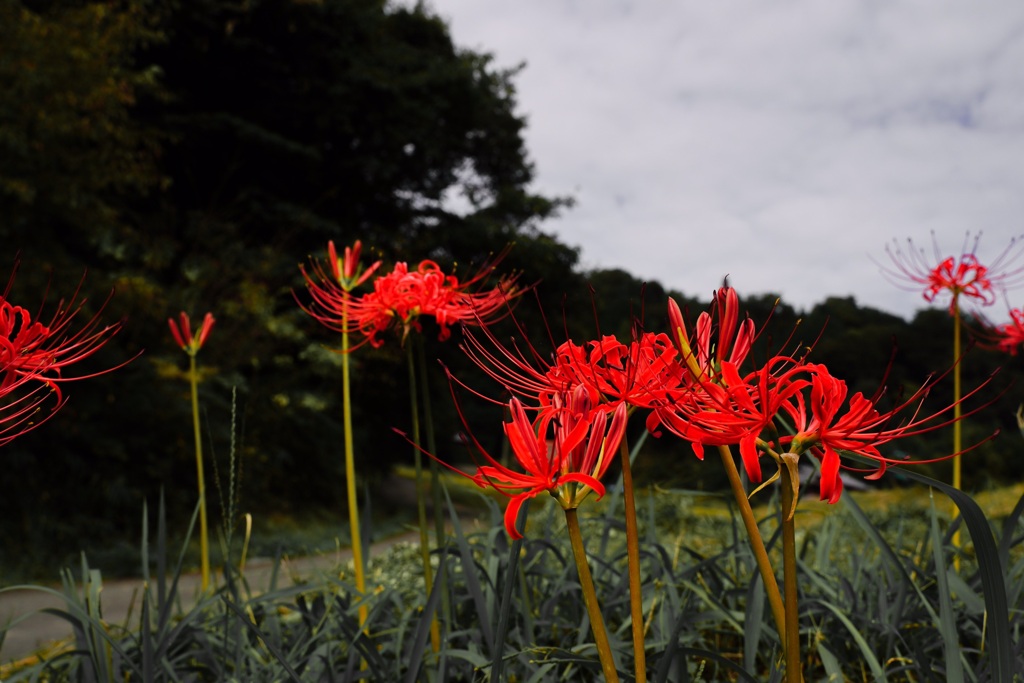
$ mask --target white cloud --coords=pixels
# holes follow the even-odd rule
[[[944,0],[883,2],[848,0],[812,1],[616,2],[609,0],[433,0],[432,8],[449,22],[457,45],[495,54],[498,67],[528,63],[516,79],[520,109],[528,118],[527,145],[537,169],[536,191],[577,197],[577,207],[543,226],[570,244],[581,246],[584,266],[622,268],[693,295],[707,295],[726,273],[742,292],[774,291],[800,309],[831,295],[854,295],[861,303],[908,315],[925,302],[883,280],[868,255],[883,259],[885,243],[908,236],[927,245],[933,230],[949,250],[958,249],[965,231],[985,231],[979,256],[997,256],[1013,235],[1024,232],[1024,86],[1024,5],[1014,0],[993,0],[978,4]]]

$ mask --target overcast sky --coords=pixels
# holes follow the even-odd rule
[[[934,0],[903,1],[429,0],[428,6],[448,22],[457,46],[494,54],[496,67],[526,66],[515,79],[520,112],[528,118],[527,147],[536,168],[535,191],[576,197],[577,206],[542,227],[580,250],[584,268],[621,268],[694,296],[709,295],[726,274],[741,293],[777,292],[798,310],[832,295],[856,297],[858,303],[905,315],[927,305],[918,294],[902,291],[881,277],[872,257],[883,261],[887,242],[910,239],[930,249],[933,230],[945,252],[958,254],[966,231],[983,231],[979,258],[997,258],[1013,236],[1024,232],[1024,2],[1013,0],[970,1]],[[1024,307],[1024,288],[1010,293],[1011,305]],[[1004,302],[987,311],[993,318],[1005,318]]]

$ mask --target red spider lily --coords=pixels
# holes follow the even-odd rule
[[[199,330],[193,336],[189,317],[185,312],[180,312],[180,325],[172,318],[168,319],[169,327],[176,343],[189,355],[194,356],[202,347],[205,343],[215,322],[212,313],[206,313]]]
[[[886,251],[895,268],[879,265],[883,274],[899,286],[912,291],[924,287],[923,296],[928,303],[947,293],[951,296],[950,311],[955,311],[961,296],[987,306],[995,302],[997,293],[1024,282],[1024,264],[1020,263],[1024,242],[1014,237],[1000,255],[986,265],[976,256],[981,234],[974,235],[973,241],[967,233],[960,256],[943,256],[933,232],[933,256],[929,257],[922,248],[918,248],[908,238],[906,251],[895,241],[886,247]]]
[[[361,241],[357,239],[352,247],[345,247],[343,259],[339,259],[333,241],[328,242],[328,257],[333,277],[345,291],[350,291],[367,281],[382,263],[378,260],[364,270],[359,262],[362,248]]]
[[[525,501],[543,492],[549,492],[564,509],[575,509],[593,491],[600,499],[605,490],[601,481],[624,434],[627,417],[627,407],[622,402],[613,410],[609,421],[607,411],[593,405],[584,386],[557,396],[553,400],[556,409],[540,415],[531,423],[520,400],[512,397],[508,405],[512,420],[503,425],[513,454],[523,471],[517,471],[504,466],[474,440],[474,445],[488,463],[478,467],[476,474],[471,476],[459,470],[455,471],[473,480],[483,488],[490,487],[510,497],[504,516],[506,529],[512,539],[522,538],[515,526],[519,510]]]
[[[803,396],[797,396],[783,407],[796,424],[797,434],[781,439],[789,443],[788,452],[799,454],[809,451],[814,452],[821,462],[820,498],[831,503],[838,502],[842,491],[840,450],[858,454],[877,463],[877,469],[865,478],[878,480],[890,464],[909,464],[908,459],[894,459],[883,456],[877,448],[895,440],[939,429],[953,423],[955,419],[941,419],[957,405],[950,405],[922,417],[923,402],[936,380],[928,381],[914,394],[888,411],[879,411],[877,404],[881,394],[868,398],[858,391],[847,400],[848,389],[845,381],[833,377],[824,365],[806,365],[805,369],[811,376],[810,412],[806,410]],[[912,464],[924,464],[950,459],[961,454],[957,453],[935,458],[914,460]],[[965,401],[986,385],[986,381],[960,399],[958,403]],[[958,419],[966,418],[987,406],[981,406],[970,411]],[[900,414],[910,413],[901,420]]]
[[[514,340],[507,346],[503,345],[485,325],[478,335],[475,331],[467,330],[461,347],[468,357],[489,376],[511,394],[544,411],[552,409],[552,398],[580,387],[585,389],[591,402],[611,411],[621,402],[630,407],[648,409],[667,401],[667,393],[680,390],[685,372],[678,361],[679,355],[666,334],[643,333],[627,345],[611,335],[579,344],[569,339],[559,345],[549,361],[527,340],[523,350]],[[465,387],[475,394],[496,403],[471,388]],[[521,338],[527,339],[523,329],[518,327]]]
[[[93,377],[117,369],[128,362],[95,373],[71,376],[66,373],[68,367],[91,356],[120,329],[121,323],[101,326],[100,317],[103,308],[75,332],[71,327],[86,302],[76,291],[70,300],[58,302],[57,309],[45,323],[41,321],[45,298],[35,317],[26,309],[11,303],[8,298],[17,268],[17,262],[10,280],[0,297],[0,446],[47,421],[66,401],[59,386],[62,382]],[[47,411],[45,406],[52,400],[52,404]]]
[[[121,322],[101,326],[100,315],[105,305],[77,331],[70,329],[86,301],[77,290],[70,300],[58,302],[57,309],[46,323],[40,320],[43,304],[34,318],[28,310],[10,303],[6,297],[10,289],[9,285],[0,299],[0,372],[3,376],[0,385],[8,385],[24,378],[41,381],[49,385],[59,393],[58,382],[89,378],[117,369],[126,363],[94,373],[71,377],[64,373],[68,367],[96,353],[121,328]]]
[[[701,381],[688,392],[677,395],[676,401],[654,409],[658,419],[669,431],[690,442],[696,456],[703,460],[705,447],[737,445],[750,481],[757,483],[763,481],[759,459],[761,447],[772,437],[766,434],[785,405],[809,385],[809,381],[802,376],[803,363],[785,356],[776,356],[759,369],[741,378],[737,365],[729,360],[721,363],[717,382]]]
[[[382,335],[393,327],[401,326],[403,341],[411,330],[421,331],[420,317],[432,316],[440,327],[440,340],[450,337],[450,326],[457,324],[482,324],[495,319],[508,309],[509,302],[523,291],[516,286],[516,276],[503,277],[493,289],[485,291],[470,291],[490,275],[501,255],[487,264],[468,280],[460,282],[457,276],[445,274],[438,264],[425,259],[412,271],[405,262],[398,262],[392,271],[373,279],[373,291],[361,296],[352,295],[351,290],[366,281],[377,270],[380,261],[361,273],[358,268],[359,243],[340,260],[331,256],[332,271],[339,284],[327,278],[323,268],[317,263],[311,273],[302,268],[314,305],[302,308],[327,327],[352,334],[359,333],[365,339],[353,348],[369,343],[376,348],[383,344]]]
[[[362,249],[361,242],[357,240],[352,247],[346,247],[343,258],[339,260],[334,242],[329,240],[326,264],[316,259],[312,259],[309,271],[304,264],[299,266],[313,302],[309,307],[299,302],[301,308],[328,328],[341,332],[354,332],[348,313],[349,308],[356,297],[350,292],[368,280],[381,265],[379,259],[364,270],[359,262]]]
[[[351,303],[350,312],[354,326],[377,348],[384,342],[380,336],[394,325],[402,325],[403,341],[411,329],[421,331],[419,320],[423,317],[432,316],[439,326],[439,339],[444,340],[450,336],[450,327],[455,324],[484,324],[495,319],[508,309],[508,302],[518,294],[515,285],[515,276],[503,278],[494,289],[481,292],[468,291],[492,269],[488,267],[469,280],[461,283],[455,275],[446,275],[437,263],[424,259],[413,272],[405,263],[397,263],[392,272],[374,280],[374,290]]]
[[[627,345],[610,335],[579,345],[569,341],[560,346],[556,353],[556,363],[547,374],[555,378],[585,386],[612,407],[621,402],[633,407],[650,408],[667,400],[665,395],[681,386],[684,371],[678,362],[678,355],[668,335],[647,332]]]
[[[4,377],[4,382],[0,388],[0,447],[19,436],[39,426],[52,417],[67,400],[50,385],[38,383],[37,378],[30,376],[13,376],[9,375]],[[44,410],[47,402],[53,399],[55,403],[48,410]]]
[[[700,382],[716,382],[722,363],[728,361],[737,367],[741,365],[751,349],[756,333],[754,322],[748,318],[739,323],[739,302],[737,292],[732,287],[723,287],[715,292],[711,312],[702,312],[697,320],[692,337],[688,334],[679,305],[670,297],[668,301],[668,315],[674,343],[679,347],[693,380]]]
[[[988,338],[990,344],[1000,351],[1013,355],[1017,354],[1024,345],[1024,310],[1020,309],[1009,310],[1010,322],[994,325],[988,325],[983,336]]]

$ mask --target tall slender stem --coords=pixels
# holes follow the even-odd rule
[[[628,567],[634,659],[636,683],[646,683],[646,664],[644,634],[644,626],[638,531],[636,518],[634,490],[631,470],[630,455],[625,436],[620,443],[620,452],[622,465],[623,495],[624,502]]]
[[[414,459],[417,514],[420,542],[420,552],[424,575],[425,593],[429,596],[433,588],[433,579],[430,552],[429,534],[427,526],[425,494],[424,496],[419,413],[417,397],[417,382],[412,344],[407,345],[407,356],[409,377],[413,448]],[[440,652],[440,633],[439,624],[435,614],[432,618],[430,632],[433,652]],[[435,509],[435,515],[439,513]]]
[[[347,330],[347,313],[343,313],[342,322],[342,348],[343,414],[345,466],[348,509],[350,524],[350,539],[356,578],[356,586],[361,602],[358,612],[360,626],[364,626],[369,612],[364,599],[366,594],[365,575],[358,502],[355,470],[351,404],[349,338]]]
[[[781,643],[786,643],[786,628],[785,611],[782,598],[775,574],[758,526],[730,450],[728,446],[719,446],[718,449],[748,536],[753,554],[762,579]]]
[[[959,491],[962,487],[962,464],[960,454],[962,447],[962,426],[961,421],[962,413],[960,401],[962,388],[961,383],[961,315],[958,302],[955,298],[953,304],[954,328],[954,363],[953,374],[954,394],[953,437],[953,463],[952,486]],[[960,528],[953,533],[952,542],[955,550],[954,559],[954,567],[957,572],[960,568],[960,558],[959,549],[961,545]]]
[[[619,677],[615,665],[603,618],[597,598],[585,551],[576,511],[575,509],[565,509],[565,513],[568,531],[585,604],[587,610],[606,683],[618,683]]]
[[[200,517],[201,586],[203,592],[208,590],[210,582],[210,569],[208,529],[203,458],[198,396],[198,375],[195,353],[190,353],[190,376],[192,411],[194,430]]]
[[[796,554],[794,500],[794,486],[791,469],[786,466],[781,466],[781,515],[783,550],[783,565],[785,600],[785,635],[784,639],[786,670],[786,683],[802,683],[801,666],[797,572]]]

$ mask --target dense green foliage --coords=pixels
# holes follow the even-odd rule
[[[73,643],[0,671],[8,681],[356,681],[602,680],[559,507],[536,500],[525,539],[509,544],[498,507],[493,505],[481,531],[464,530],[456,516],[450,546],[433,554],[455,614],[445,626],[442,650],[433,653],[427,635],[430,617],[440,610],[439,592],[424,596],[416,546],[400,544],[371,560],[368,629],[360,631],[350,565],[311,574],[296,585],[272,584],[269,591],[255,594],[230,566],[218,591],[183,611],[175,606],[180,592],[162,523],[142,560],[158,571],[139,600],[144,628],[102,620],[102,575],[82,561],[82,571],[65,574],[65,607],[53,611],[75,625]],[[939,533],[939,493],[932,505],[926,495],[902,499],[895,508],[861,508],[850,494],[835,508],[805,500],[800,511],[801,640],[807,644],[802,662],[805,680],[886,681],[1008,681],[1024,664],[1014,637],[1022,626],[1019,605],[1024,578],[1020,535],[1024,502],[987,520],[976,503],[962,512],[978,521],[969,532],[973,543],[959,572],[952,567],[949,534]],[[779,680],[780,650],[748,544],[729,504],[715,496],[663,492],[640,498],[648,676],[651,682]],[[632,657],[621,521],[621,498],[615,491],[602,504],[585,506],[584,535],[619,672],[631,681]],[[769,504],[761,527],[770,539],[779,515],[777,499]],[[164,565],[171,570],[171,580],[158,572]],[[778,536],[768,546],[777,551]]]
[[[12,263],[20,251],[23,263],[9,298],[34,311],[49,286],[48,309],[75,289],[84,272],[89,314],[116,289],[103,314],[112,321],[125,316],[125,328],[89,365],[98,370],[143,353],[117,372],[69,387],[71,402],[47,427],[13,442],[1,453],[8,489],[0,501],[6,565],[52,563],[97,540],[138,535],[128,524],[141,502],[166,489],[170,514],[181,519],[195,502],[185,359],[167,334],[166,318],[184,309],[197,317],[211,310],[219,320],[199,358],[210,467],[224,468],[232,437],[230,395],[238,389],[242,510],[299,514],[343,507],[337,340],[297,308],[293,292],[303,295],[298,265],[311,255],[322,258],[327,241],[362,241],[387,261],[433,259],[463,275],[510,243],[514,246],[501,266],[540,286],[518,306],[516,316],[542,354],[567,333],[628,335],[642,312],[647,329],[663,329],[665,289],[622,271],[580,272],[575,250],[544,233],[540,226],[572,202],[534,194],[512,70],[495,67],[490,56],[454,47],[445,23],[422,6],[402,9],[377,0],[211,2],[153,1],[0,0],[0,237]],[[784,345],[802,316],[795,339],[815,346],[813,356],[866,392],[888,381],[892,395],[951,365],[950,321],[943,311],[925,311],[910,322],[836,298],[801,314],[765,295],[748,300],[752,318],[769,322],[757,352]],[[391,428],[409,428],[402,350],[393,343],[354,355],[358,469],[372,486],[394,463],[408,461],[409,447]],[[1013,416],[1020,392],[1011,388],[968,425],[967,444],[1004,432],[971,455],[966,478],[972,487],[1021,475]],[[668,438],[652,441],[638,465],[640,476],[690,488],[716,488],[719,469],[701,468],[685,447]],[[461,429],[440,367],[434,367],[433,388],[442,455],[466,459],[447,438]],[[498,447],[500,411],[465,402],[466,418],[484,442]],[[964,361],[967,388],[977,385],[1007,358],[974,349]],[[426,352],[475,382],[453,339],[442,345],[428,326]],[[1023,369],[1014,363],[984,392],[990,401]],[[914,443],[921,455],[947,452],[943,437]],[[932,399],[941,407],[952,393],[941,383]],[[684,299],[694,316],[707,302]],[[500,338],[514,331],[506,320]]]

